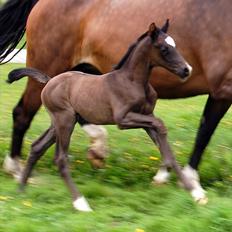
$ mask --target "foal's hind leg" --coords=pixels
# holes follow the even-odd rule
[[[29,178],[33,168],[36,163],[43,155],[50,146],[55,143],[55,137],[56,139],[55,133],[55,129],[52,125],[48,130],[43,133],[40,138],[39,138],[32,144],[30,154],[28,158],[26,166],[22,174],[21,183],[21,189],[26,185],[28,178]]]
[[[74,208],[81,211],[92,211],[84,197],[80,194],[73,181],[72,180],[69,169],[68,164],[68,149],[70,141],[71,135],[73,131],[76,121],[75,112],[66,111],[62,111],[53,115],[53,120],[56,130],[56,157],[55,161],[58,167],[60,174],[70,191],[72,196]]]
[[[22,168],[20,164],[20,160],[22,144],[24,135],[27,130],[28,129],[33,118],[36,113],[41,105],[40,95],[43,85],[39,84],[33,80],[29,80],[27,86],[26,90],[22,98],[14,109],[13,112],[13,126],[12,139],[10,155],[6,157],[3,166],[5,171],[13,175],[17,179],[21,174]]]

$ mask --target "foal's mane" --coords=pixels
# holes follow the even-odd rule
[[[148,32],[146,32],[140,36],[135,43],[132,44],[129,48],[125,54],[119,62],[113,69],[113,70],[117,70],[121,68],[125,63],[131,54],[132,52],[141,40],[145,38],[148,34]]]

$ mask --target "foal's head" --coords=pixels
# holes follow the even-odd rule
[[[175,43],[172,37],[170,37],[167,33],[166,35],[169,25],[169,20],[167,20],[163,27],[161,29],[157,27],[156,28],[155,22],[151,24],[147,33],[151,38],[153,44],[150,55],[151,61],[151,66],[161,66],[176,74],[181,77],[182,80],[186,79],[190,76],[192,71],[192,67],[188,64],[179,52],[177,51]]]

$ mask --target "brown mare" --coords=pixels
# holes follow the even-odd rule
[[[68,149],[71,135],[77,121],[86,124],[96,124],[100,125],[115,124],[121,129],[126,129],[143,128],[154,142],[158,145],[166,167],[173,168],[181,179],[187,189],[190,190],[195,200],[202,200],[196,194],[197,190],[188,181],[183,174],[173,155],[167,140],[167,131],[161,120],[155,117],[153,113],[157,98],[157,94],[149,82],[149,78],[154,67],[160,66],[180,76],[181,79],[186,79],[191,73],[191,68],[175,48],[175,43],[173,39],[166,34],[168,27],[168,20],[165,25],[160,29],[156,27],[154,23],[150,25],[149,30],[145,33],[131,46],[126,54],[113,71],[100,76],[78,72],[66,72],[57,76],[52,79],[35,69],[25,68],[13,70],[9,75],[8,81],[11,83],[25,76],[29,76],[37,81],[46,85],[42,91],[41,98],[43,103],[51,117],[51,126],[42,136],[33,143],[27,164],[21,180],[21,188],[25,185],[33,167],[39,159],[54,142],[56,142],[55,160],[61,175],[69,189],[72,195],[73,203],[74,208],[81,211],[92,211],[85,199],[79,192],[72,181],[68,167]]]
[[[160,23],[167,18],[170,18],[173,24],[170,33],[175,39],[183,55],[193,67],[193,75],[187,82],[182,83],[169,72],[159,69],[154,71],[150,80],[151,85],[155,88],[160,98],[183,98],[203,94],[209,95],[202,117],[194,148],[188,165],[185,169],[186,173],[191,176],[193,183],[199,186],[197,170],[202,154],[219,122],[231,105],[232,97],[231,85],[232,71],[231,65],[232,61],[232,33],[231,20],[232,5],[229,0],[214,1],[210,0],[143,0],[139,1],[129,0],[84,0],[30,0],[11,0],[0,12],[0,50],[3,58],[3,53],[10,44],[12,49],[18,42],[19,37],[23,34],[25,24],[27,19],[27,66],[37,68],[52,76],[68,70],[77,70],[98,74],[110,71],[113,65],[117,63],[129,44],[142,33],[143,29],[149,22],[154,21]],[[13,112],[14,125],[13,129],[11,151],[9,160],[17,170],[24,135],[41,104],[40,95],[43,85],[29,78],[24,94]],[[91,129],[87,131],[98,140],[93,145],[92,153],[104,153],[105,134],[96,126],[93,134]],[[164,167],[154,179],[159,182],[166,182],[169,175]],[[11,171],[12,166],[6,165]]]

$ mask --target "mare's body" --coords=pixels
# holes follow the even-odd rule
[[[180,84],[179,80],[166,71],[157,69],[152,75],[150,82],[157,92],[159,98],[180,98],[193,96],[201,94],[208,94],[209,96],[203,115],[196,141],[189,164],[191,168],[197,169],[202,154],[219,122],[230,106],[232,101],[232,54],[232,33],[231,20],[232,5],[229,0],[214,1],[210,0],[155,0],[143,0],[139,1],[129,0],[41,0],[33,7],[27,22],[27,66],[37,68],[52,76],[71,69],[94,73],[104,73],[110,70],[117,62],[128,46],[142,31],[149,22],[154,20],[158,23],[169,17],[173,23],[170,33],[175,39],[186,60],[193,66],[193,75],[187,82]],[[14,125],[10,157],[15,161],[20,156],[23,136],[28,128],[33,117],[41,105],[40,94],[44,85],[38,83],[30,78],[22,98],[14,110]],[[28,0],[24,4],[29,7],[28,14],[33,1]],[[3,38],[7,38],[7,32],[2,30]],[[10,7],[9,12],[9,19],[13,15]],[[4,17],[6,26],[8,17]]]

